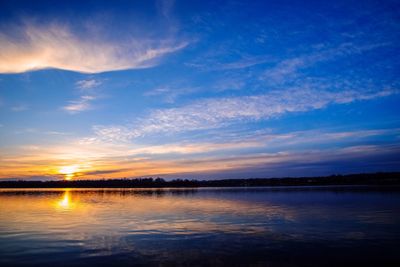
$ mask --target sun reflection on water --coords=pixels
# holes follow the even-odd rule
[[[58,200],[57,204],[58,208],[60,208],[63,210],[69,210],[73,209],[76,205],[76,202],[73,202],[71,198],[71,193],[69,189],[66,189],[63,194],[61,199],[59,200]]]

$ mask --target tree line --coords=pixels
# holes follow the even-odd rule
[[[335,185],[400,185],[400,172],[373,173],[342,175],[335,175],[319,177],[275,178],[258,178],[236,179],[202,180],[177,179],[171,180],[166,180],[162,178],[137,178],[86,180],[78,180],[66,181],[62,180],[46,181],[32,181],[26,180],[0,181],[0,188],[153,188],[176,187],[244,187],[267,186],[312,186]]]

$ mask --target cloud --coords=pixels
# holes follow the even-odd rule
[[[93,171],[85,172],[84,174],[85,176],[100,175],[104,175],[108,174],[107,175],[120,172],[123,171],[127,171],[130,169],[117,169],[113,170],[107,170]]]
[[[222,92],[220,91],[235,90],[239,90],[244,88],[248,79],[250,79],[247,75],[243,77],[238,75],[236,76],[226,76],[219,80],[214,84],[214,87],[217,91]]]
[[[287,113],[300,112],[305,112],[311,110],[321,109],[331,104],[344,104],[356,101],[367,100],[391,95],[399,93],[399,90],[387,89],[379,91],[360,91],[350,90],[337,92],[310,88],[296,88],[285,90],[277,90],[261,95],[247,96],[224,98],[213,98],[196,101],[188,105],[176,108],[163,109],[155,110],[147,117],[140,120],[133,129],[125,129],[119,132],[127,138],[135,137],[153,133],[166,132],[178,132],[216,128],[218,128],[232,124],[270,119]],[[105,133],[104,128],[99,134]]]
[[[348,90],[336,92],[323,89],[316,89],[304,87],[285,90],[277,90],[261,95],[221,98],[203,99],[182,107],[154,110],[146,117],[137,120],[133,126],[125,125],[102,126],[100,125],[94,127],[95,134],[98,138],[110,141],[128,141],[133,138],[158,133],[172,133],[219,128],[237,123],[245,123],[269,119],[289,113],[302,112],[324,108],[332,104],[344,104],[356,101],[363,101],[398,94],[400,90],[390,89],[386,89],[379,91],[366,91]]]
[[[287,76],[294,76],[298,73],[297,72],[299,69],[304,67],[308,64],[310,64],[306,58],[305,58],[300,57],[296,58],[285,60],[276,65],[275,67],[266,71],[262,78],[271,82],[280,82],[290,77]]]
[[[376,43],[370,44],[358,45],[351,43],[343,43],[336,47],[325,49],[323,48],[318,51],[312,53],[299,56],[283,60],[271,68],[267,69],[261,77],[262,80],[265,80],[271,83],[280,83],[295,78],[300,75],[299,71],[314,65],[320,62],[331,60],[335,60],[339,57],[355,54],[360,54],[364,52],[389,45],[389,43]]]
[[[188,177],[206,176],[211,177],[237,177],[241,175],[248,177],[253,173],[263,174],[275,172],[280,176],[289,174],[298,175],[299,169],[317,171],[324,167],[328,174],[332,174],[332,168],[347,167],[353,165],[367,165],[379,171],[380,164],[389,164],[393,168],[398,160],[399,146],[395,136],[399,133],[399,127],[390,129],[383,129],[347,131],[323,131],[319,129],[305,131],[281,133],[258,133],[230,139],[217,140],[207,140],[203,142],[186,141],[159,145],[123,143],[91,142],[76,140],[67,140],[57,145],[27,145],[2,150],[0,162],[1,171],[0,177],[14,177],[28,173],[40,175],[47,175],[58,173],[58,166],[71,165],[80,165],[80,177],[95,178],[102,174],[112,177],[131,177],[151,175],[168,175],[172,177],[177,177],[188,174]],[[379,141],[384,136],[391,136],[390,142],[383,146]],[[329,143],[333,142],[335,147],[322,147],[315,144]],[[371,141],[370,136],[376,136],[375,141]],[[363,163],[359,159],[370,159]],[[235,151],[241,153],[231,153]]]
[[[80,99],[69,101],[69,103],[65,106],[61,108],[71,114],[75,114],[84,111],[89,110],[93,108],[92,102],[97,99],[99,98],[99,94],[98,90],[95,89],[102,84],[102,81],[94,79],[87,79],[85,80],[81,80],[76,82],[75,84],[78,89],[80,89],[80,93],[83,94],[78,98]]]
[[[85,73],[95,73],[129,69],[146,68],[156,65],[158,60],[165,55],[171,53],[175,52],[187,46],[188,42],[178,42],[170,38],[162,39],[152,39],[145,36],[140,38],[132,36],[122,36],[117,40],[110,40],[96,34],[90,32],[78,33],[72,30],[70,26],[53,23],[54,24],[39,25],[32,23],[26,23],[19,28],[15,27],[9,30],[14,34],[0,33],[0,73],[17,73],[48,68],[53,68],[73,71]]]
[[[256,65],[263,64],[267,62],[271,61],[271,57],[265,56],[255,56],[251,57],[244,57],[239,60],[227,63],[224,63],[216,64],[215,69],[221,70],[240,69],[248,68]]]
[[[290,175],[299,176],[299,169],[303,171],[308,170],[315,172],[324,171],[324,174],[332,174],[336,169],[343,173],[353,166],[353,171],[368,170],[379,171],[391,169],[398,169],[399,155],[399,145],[393,145],[366,145],[362,146],[351,146],[343,148],[289,152],[285,151],[269,153],[254,153],[247,155],[212,156],[197,158],[185,157],[170,159],[141,158],[125,157],[104,157],[96,153],[96,157],[85,157],[81,155],[60,155],[60,147],[52,159],[47,153],[44,158],[38,157],[36,153],[25,157],[4,157],[0,163],[3,168],[0,177],[11,177],[26,174],[25,168],[29,168],[31,174],[40,175],[51,175],[51,169],[44,173],[43,168],[50,166],[56,166],[61,162],[67,164],[79,162],[87,165],[82,167],[81,177],[88,178],[96,178],[103,172],[113,178],[146,176],[189,177],[200,177],[215,178],[220,177],[233,178],[237,177],[248,178],[254,174],[261,175],[275,175],[282,176]],[[65,156],[72,156],[71,158]]]
[[[190,136],[181,139],[177,142],[163,142],[163,144],[152,144],[150,143],[138,145],[133,142],[127,142],[130,132],[126,129],[121,129],[116,127],[112,129],[106,128],[97,130],[102,131],[103,137],[107,135],[108,139],[99,139],[95,137],[84,138],[76,142],[81,147],[86,147],[90,149],[91,145],[97,150],[101,148],[109,154],[116,154],[121,156],[148,157],[154,158],[159,156],[164,158],[173,156],[174,159],[178,160],[180,154],[187,158],[197,155],[203,154],[223,155],[232,154],[232,151],[241,151],[240,155],[247,151],[262,151],[266,152],[281,151],[295,151],[300,147],[334,143],[348,146],[350,144],[359,144],[362,142],[370,142],[371,138],[387,136],[386,137],[395,140],[395,136],[399,134],[400,128],[385,129],[344,131],[336,131],[316,129],[304,131],[298,131],[282,133],[273,133],[267,130],[262,130],[251,133],[231,132],[227,133],[219,131],[219,135],[217,138],[209,137],[200,140],[196,137]]]
[[[132,138],[138,136],[136,132],[129,129],[128,127],[116,125],[117,126],[108,126],[106,127],[98,125],[93,127],[93,130],[96,136],[105,141],[111,142],[115,141],[120,142],[126,142]],[[95,139],[90,139],[86,141],[93,142],[91,141],[96,142],[98,138],[93,138]]]
[[[46,132],[41,131],[41,133],[48,135],[53,135],[60,136],[71,135],[71,133],[67,132],[51,131],[44,131]]]
[[[72,114],[73,114],[88,110],[92,108],[91,102],[96,99],[96,97],[91,95],[83,95],[77,100],[70,101],[68,105],[64,106],[63,109]]]
[[[25,111],[29,109],[29,106],[23,104],[19,104],[21,105],[18,105],[11,107],[11,110],[15,112],[20,112]]]
[[[190,94],[195,92],[198,91],[198,88],[191,87],[183,88],[175,88],[168,86],[162,86],[146,92],[142,95],[147,96],[158,96],[163,98],[163,101],[170,104],[175,102],[177,98],[181,96]]]
[[[261,177],[303,176],[330,175],[336,173],[349,173],[391,171],[399,171],[398,165],[400,161],[399,154],[400,147],[397,145],[377,146],[371,145],[369,146],[353,146],[342,149],[313,150],[297,152],[262,153],[244,156],[240,156],[224,158],[211,158],[200,160],[189,160],[177,162],[176,173],[156,174],[159,176],[171,177],[182,176],[186,178],[196,177],[197,178],[238,178]],[[190,165],[194,170],[185,172],[185,169],[189,170]]]
[[[163,16],[165,18],[168,20],[172,19],[171,18],[171,15],[173,7],[175,3],[174,2],[176,1],[172,0],[161,0],[157,1],[157,7],[159,10],[159,11]]]
[[[237,60],[228,62],[222,62],[213,58],[206,58],[202,57],[201,59],[191,62],[184,64],[190,67],[197,68],[203,70],[211,71],[216,70],[228,70],[243,69],[262,64],[272,61],[272,57],[264,55],[259,56],[241,56],[241,58]]]
[[[84,89],[91,89],[99,86],[103,83],[99,80],[93,79],[88,79],[86,80],[81,80],[76,82],[76,86],[80,89],[86,90]]]

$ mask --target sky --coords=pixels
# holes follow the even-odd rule
[[[8,1],[0,0],[0,179],[90,179],[152,177],[202,179],[309,176],[384,171],[400,171],[400,4],[396,1],[174,1]]]

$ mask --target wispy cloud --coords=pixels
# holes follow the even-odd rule
[[[174,103],[178,97],[179,98],[181,96],[190,94],[195,92],[199,89],[198,88],[190,87],[178,88],[167,86],[162,86],[151,90],[144,93],[144,96],[157,96],[162,97],[164,102],[169,103]]]
[[[93,101],[99,98],[100,94],[98,88],[103,82],[97,79],[92,78],[88,79],[80,80],[75,83],[76,88],[79,89],[80,96],[77,100],[73,100],[69,101],[67,105],[66,105],[61,108],[71,114],[75,114],[84,111],[88,110],[93,109]]]
[[[218,92],[232,90],[239,90],[245,87],[247,79],[249,79],[250,78],[246,76],[248,75],[238,75],[234,76],[226,76],[219,80],[214,84],[214,87]]]
[[[133,38],[133,36],[124,36],[117,40],[110,40],[91,32],[87,32],[84,34],[75,32],[66,24],[55,23],[43,25],[31,23],[26,23],[22,26],[11,29],[12,35],[0,31],[0,45],[2,49],[0,51],[0,73],[17,73],[48,68],[52,68],[75,71],[85,73],[94,73],[128,69],[145,68],[153,66],[157,64],[157,60],[165,55],[179,50],[187,46],[188,42],[182,41],[177,41],[172,38],[160,39],[153,39],[145,37],[139,38]]]
[[[125,142],[129,141],[132,137],[137,137],[138,135],[136,132],[129,128],[125,126],[117,125],[106,126],[96,125],[97,126],[93,126],[93,130],[96,136],[96,137],[88,139],[86,140],[90,143],[95,142],[99,139],[109,142]]]
[[[86,90],[84,89],[91,89],[100,86],[102,83],[102,81],[94,79],[87,79],[85,80],[81,80],[76,82],[76,86],[80,89]]]
[[[333,92],[325,90],[320,90],[308,88],[301,88],[282,91],[277,90],[266,94],[253,96],[208,99],[197,101],[189,105],[177,108],[157,110],[144,120],[140,130],[143,134],[154,132],[176,132],[220,127],[229,123],[236,122],[264,120],[287,113],[296,112],[304,112],[310,110],[320,109],[332,104],[343,104],[361,100],[366,100],[391,95],[399,92],[395,90],[385,90],[377,92],[367,92],[351,91]]]
[[[183,140],[159,143],[146,143],[126,142],[122,140],[113,143],[93,137],[85,140],[66,137],[56,145],[52,142],[47,144],[41,143],[26,144],[10,149],[2,149],[0,160],[0,177],[12,177],[28,175],[58,175],[58,166],[71,165],[78,165],[80,170],[79,177],[90,178],[96,178],[103,172],[109,177],[130,177],[158,175],[174,177],[235,177],[243,174],[245,178],[252,174],[267,175],[299,175],[296,170],[308,168],[312,171],[326,170],[326,174],[332,173],[331,162],[337,162],[336,167],[345,162],[346,166],[361,164],[359,159],[368,159],[367,164],[371,170],[379,170],[380,164],[385,164],[385,155],[392,158],[392,163],[399,158],[395,156],[399,151],[398,140],[399,128],[385,128],[383,129],[359,129],[355,130],[319,129],[285,132],[280,133],[268,130],[223,135],[220,130],[218,137],[199,140],[195,137],[188,136]],[[112,139],[120,138],[122,129],[115,128],[103,134],[113,134]],[[29,129],[29,133],[43,133],[36,129]],[[380,144],[383,137],[386,141],[386,145]],[[334,144],[334,146],[325,146],[320,144]]]
[[[250,153],[251,154],[262,152],[269,153],[280,151],[293,152],[297,152],[305,147],[319,147],[333,144],[337,147],[365,144],[375,144],[370,140],[378,140],[382,138],[396,142],[397,137],[400,132],[399,128],[378,129],[372,130],[367,129],[348,131],[344,131],[329,129],[317,129],[279,133],[270,132],[269,130],[262,130],[251,133],[234,132],[226,133],[219,131],[219,135],[217,138],[209,137],[198,141],[198,138],[189,136],[178,141],[168,142],[167,141],[162,144],[136,144],[136,142],[129,142],[128,136],[132,133],[125,129],[115,128],[113,129],[107,128],[97,130],[102,131],[103,138],[91,137],[81,139],[76,142],[80,149],[85,148],[87,150],[100,149],[108,155],[113,155],[123,157],[146,158],[150,159],[163,158],[170,158],[176,160],[182,157],[187,159],[191,157],[200,158],[211,154],[218,157],[224,157],[227,155],[233,155]],[[71,143],[71,147],[76,146]]]
[[[399,162],[399,158],[392,155],[398,155],[400,148],[398,144],[384,145],[350,145],[343,148],[315,149],[303,151],[256,152],[250,154],[220,155],[211,155],[200,157],[188,157],[187,152],[197,152],[202,149],[200,146],[188,147],[189,151],[183,151],[183,157],[170,159],[162,158],[137,157],[128,154],[136,151],[126,149],[126,147],[114,146],[103,147],[96,144],[90,147],[75,146],[71,143],[66,146],[46,147],[24,147],[24,155],[2,155],[0,166],[4,174],[0,172],[0,177],[11,177],[17,175],[26,175],[28,168],[31,175],[53,175],[57,173],[57,166],[65,164],[76,164],[80,166],[80,176],[86,178],[96,178],[97,172],[106,171],[110,177],[124,177],[155,176],[159,175],[177,177],[181,175],[188,177],[224,177],[236,177],[243,174],[245,179],[254,173],[261,175],[299,175],[298,170],[309,168],[312,172],[325,171],[325,175],[332,173],[331,162],[336,162],[336,167],[341,166],[345,163],[347,167],[340,171],[347,171],[350,166],[354,166],[359,170],[360,165],[369,170],[379,171],[386,166],[385,155],[393,158],[392,163]],[[182,153],[180,149],[166,148],[173,153]]]
[[[300,70],[310,67],[320,62],[339,59],[337,58],[341,57],[356,54],[360,54],[364,52],[389,45],[389,43],[376,43],[359,45],[352,43],[343,43],[338,46],[331,48],[325,48],[325,45],[321,45],[321,48],[309,54],[299,55],[301,56],[286,59],[281,61],[273,67],[266,70],[260,78],[267,81],[271,83],[279,83],[297,78],[300,74]]]
[[[159,174],[175,177],[180,174],[184,177],[225,178],[236,178],[282,176],[300,176],[325,175],[337,172],[341,173],[366,171],[373,172],[379,171],[398,170],[393,164],[400,162],[398,155],[400,148],[398,145],[390,145],[384,146],[369,145],[365,146],[352,146],[343,148],[324,150],[313,150],[297,152],[262,153],[250,155],[230,157],[206,158],[199,160],[188,160],[175,162],[178,173],[170,171]],[[385,160],[385,155],[393,158],[392,162],[388,164]],[[192,166],[193,170],[191,172],[189,166]]]
[[[131,143],[119,144],[126,147],[123,151],[126,155],[135,156],[174,155],[179,154],[191,156],[190,155],[202,154],[212,152],[220,153],[252,149],[261,149],[264,151],[269,151],[282,150],[287,151],[296,150],[299,145],[311,145],[328,144],[333,142],[337,144],[348,144],[355,141],[359,142],[372,137],[381,136],[394,136],[400,133],[400,128],[392,129],[363,130],[345,131],[331,131],[312,129],[314,130],[301,131],[282,133],[269,133],[263,132],[246,135],[237,135],[226,136],[221,140],[215,140],[209,139],[205,141],[201,141],[189,139],[173,143],[167,143],[160,145],[143,145],[139,146]],[[83,140],[79,144],[86,145],[94,144],[98,146],[108,144],[93,140]]]
[[[171,18],[171,15],[175,0],[158,0],[157,3],[157,7],[162,15],[162,16],[168,20],[172,19]]]
[[[256,56],[248,57],[250,56],[245,56],[239,60],[231,62],[217,64],[215,67],[217,69],[222,70],[237,69],[241,69],[246,68],[265,63],[271,61],[271,57],[265,56]]]
[[[192,62],[186,63],[187,66],[200,69],[209,71],[212,70],[228,70],[243,69],[262,64],[273,61],[272,60],[271,56],[264,55],[256,56],[247,56],[243,55],[240,59],[224,62],[222,62],[213,58],[202,58],[198,60]]]
[[[82,95],[78,100],[74,100],[70,101],[67,105],[63,107],[63,109],[72,114],[78,113],[84,111],[89,110],[93,107],[92,106],[91,102],[96,99],[96,97],[91,95]]]
[[[110,139],[117,138],[121,140],[128,140],[132,138],[160,132],[171,133],[218,128],[226,126],[235,123],[251,122],[270,119],[284,114],[296,112],[305,112],[311,110],[321,109],[333,104],[344,104],[353,102],[373,99],[400,93],[395,89],[387,89],[379,91],[363,91],[349,90],[336,92],[323,89],[317,89],[304,87],[285,90],[278,90],[260,95],[236,97],[224,98],[215,98],[200,100],[185,106],[174,108],[153,110],[149,116],[141,119],[136,122],[134,127],[124,126],[114,126],[110,127],[99,126],[95,127],[96,134],[101,138]]]
[[[20,105],[16,105],[12,107],[11,106],[11,110],[15,112],[20,112],[25,111],[29,109],[29,106],[24,104],[18,104]]]

